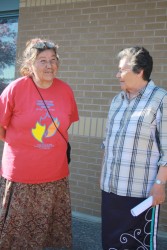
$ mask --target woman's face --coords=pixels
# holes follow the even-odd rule
[[[58,61],[54,51],[51,49],[47,49],[39,53],[32,66],[32,70],[35,80],[40,84],[50,85],[52,82],[57,72],[58,68]]]
[[[141,73],[134,73],[131,69],[131,68],[128,64],[128,60],[125,58],[124,58],[120,60],[119,65],[119,70],[116,76],[120,82],[121,88],[124,91],[131,93],[136,93],[141,87],[141,82],[142,76],[140,75],[144,73],[143,72],[142,70]]]

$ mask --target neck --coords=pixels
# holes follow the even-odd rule
[[[129,93],[131,92],[127,93],[128,95],[128,97],[130,100],[137,96],[139,92],[133,93]]]
[[[45,89],[50,87],[52,85],[53,81],[49,82],[42,82],[38,80],[37,80],[33,77],[32,76],[34,83],[35,83],[37,87]]]
[[[127,92],[129,99],[131,99],[137,96],[142,89],[145,88],[148,83],[147,81],[143,81],[141,85],[141,82],[139,85],[140,87],[134,91],[132,92]]]

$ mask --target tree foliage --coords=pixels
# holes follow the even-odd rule
[[[6,22],[7,23],[0,23],[0,70],[2,70],[9,66],[13,65],[15,64],[16,50],[16,31],[12,30],[11,26],[10,24]]]

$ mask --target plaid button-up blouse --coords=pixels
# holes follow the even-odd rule
[[[101,189],[107,192],[112,192],[118,195],[136,197],[147,197],[156,177],[159,166],[167,166],[167,91],[157,86],[150,80],[146,87],[134,98],[130,102],[129,100],[124,92],[122,92],[115,97],[112,102],[110,107],[106,129],[106,138],[104,142],[105,150],[102,167],[101,180]]]

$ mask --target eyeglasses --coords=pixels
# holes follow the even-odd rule
[[[35,44],[34,44],[32,48],[41,49],[41,50],[46,49],[54,49],[52,48],[58,49],[58,46],[51,42],[39,42]]]
[[[52,66],[58,65],[58,59],[56,58],[54,59],[52,59],[48,61],[44,59],[39,60],[37,61],[38,63],[39,64],[44,67],[46,67],[47,64],[48,66],[48,64]]]
[[[123,68],[125,69],[119,69],[117,73],[118,74],[122,74],[124,72],[128,72],[132,70],[128,68]]]

